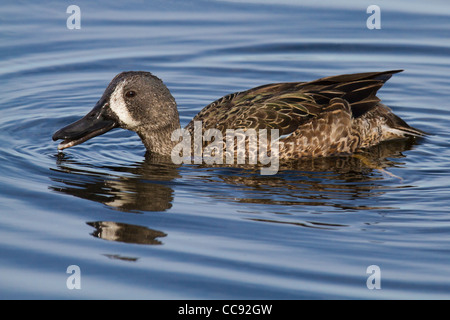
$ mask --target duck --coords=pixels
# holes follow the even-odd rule
[[[202,132],[212,129],[224,134],[230,129],[247,131],[251,129],[258,130],[276,130],[279,144],[279,159],[290,159],[324,157],[354,154],[385,141],[426,136],[425,132],[410,126],[377,98],[377,92],[393,75],[404,70],[392,70],[387,71],[358,73],[330,76],[307,82],[290,82],[267,84],[243,91],[232,93],[224,96],[204,107],[187,125],[183,130],[189,134],[194,134],[196,124],[200,124]],[[160,78],[147,71],[125,71],[115,76],[91,111],[79,120],[56,131],[51,138],[55,141],[64,140],[58,144],[58,151],[73,147],[116,128],[120,128],[136,132],[149,153],[165,156],[170,156],[178,142],[173,140],[173,132],[181,130],[177,103],[167,87]],[[201,145],[205,147],[209,142],[204,138]]]

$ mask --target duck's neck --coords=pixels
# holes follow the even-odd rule
[[[166,156],[170,156],[172,150],[177,143],[175,140],[175,142],[171,141],[172,132],[180,128],[179,119],[174,123],[161,128],[156,129],[151,126],[143,127],[138,134],[145,146],[148,151],[152,153],[155,153]]]

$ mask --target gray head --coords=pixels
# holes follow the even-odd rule
[[[148,72],[136,71],[119,73],[109,84],[101,98],[90,112],[81,119],[57,131],[53,136],[53,140],[64,139],[58,146],[60,150],[77,145],[117,127],[137,132],[149,151],[164,154],[170,154],[171,144],[170,136],[173,131],[179,128],[179,117],[175,101],[168,89],[160,79]]]

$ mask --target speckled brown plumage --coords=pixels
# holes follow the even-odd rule
[[[391,76],[401,70],[353,74],[328,77],[309,82],[269,84],[225,96],[207,106],[196,115],[186,127],[192,134],[194,129],[194,121],[202,121],[203,131],[213,128],[220,130],[225,137],[226,129],[279,129],[280,140],[280,159],[307,157],[318,157],[351,154],[361,149],[375,145],[383,141],[399,138],[409,135],[422,136],[424,132],[411,127],[382,104],[376,93]]]

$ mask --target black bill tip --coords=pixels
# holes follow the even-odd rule
[[[62,139],[63,140],[58,146],[58,150],[61,150],[78,145],[94,137],[105,133],[119,126],[117,122],[107,115],[108,103],[104,103],[100,100],[96,105],[87,115],[75,122],[55,132],[52,137],[54,141]]]
[[[70,128],[73,124],[61,129],[54,133],[52,137],[53,141],[56,141],[62,139],[63,141],[57,146],[58,150],[62,150],[68,148],[81,144],[86,141],[92,138],[105,133],[118,126],[114,121],[103,121],[102,126],[89,131],[83,132],[80,134],[75,134],[72,132],[70,132]]]

